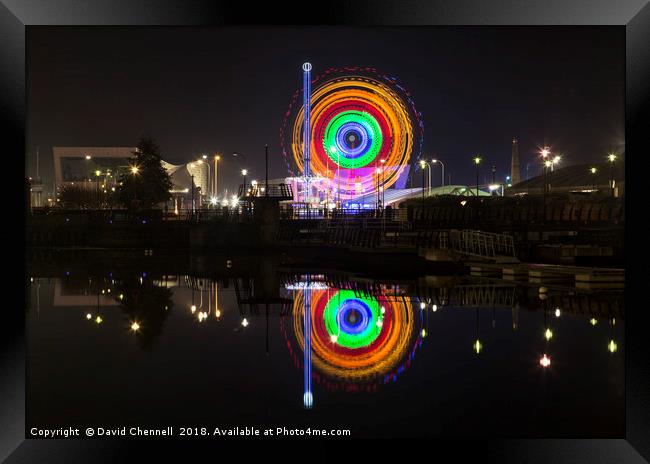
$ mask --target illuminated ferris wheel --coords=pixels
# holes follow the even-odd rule
[[[303,66],[303,104],[297,108],[299,90],[295,93],[286,112],[281,134],[282,148],[290,175],[302,180],[304,197],[318,197],[321,201],[326,197],[332,200],[345,200],[368,193],[386,189],[405,179],[411,159],[419,159],[422,146],[423,124],[409,92],[397,82],[396,78],[387,76],[372,68],[349,67],[329,69],[311,80],[311,65],[306,62]]]

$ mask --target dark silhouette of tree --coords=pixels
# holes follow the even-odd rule
[[[135,333],[139,345],[145,349],[150,349],[161,334],[166,320],[173,306],[171,289],[154,285],[151,277],[143,278],[141,284],[139,276],[131,275],[116,283],[114,294],[121,294],[122,298],[117,300],[121,305],[121,309],[127,317],[126,323],[130,327],[135,321],[140,325]]]
[[[126,172],[122,172],[119,179],[119,198],[122,204],[135,209],[140,208],[151,208],[167,201],[171,198],[170,190],[172,186],[170,176],[162,165],[162,160],[159,146],[152,137],[145,136],[140,139],[134,156],[129,159],[130,168]],[[138,170],[134,174],[131,170],[132,166]]]

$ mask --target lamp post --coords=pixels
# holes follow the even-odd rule
[[[476,195],[478,198],[479,194],[479,167],[481,160],[481,159],[480,155],[477,155],[473,160],[476,166]]]
[[[610,167],[609,184],[610,182],[611,196],[615,198],[615,184],[614,173],[613,168],[614,170],[614,164],[617,158],[617,157],[616,153],[612,152],[611,151],[608,155],[608,159]]]
[[[422,207],[424,208],[425,188],[425,168],[426,164],[424,160],[420,160],[420,166],[422,170]]]
[[[555,156],[552,160],[551,168],[551,172],[553,172],[554,168],[554,165],[558,164],[561,160],[561,156],[557,155],[559,156]]]
[[[194,195],[194,176],[192,173],[191,178],[191,209],[192,219],[194,216],[194,208],[195,204]]]
[[[544,163],[544,195],[543,202],[544,202],[543,206],[544,220],[546,220],[547,200],[547,195],[550,189],[549,190],[548,178],[548,174],[549,168],[552,168],[553,162],[550,160],[546,160]]]
[[[241,172],[241,173],[243,177],[243,189],[242,196],[245,196],[246,194],[246,176],[248,172],[247,169],[243,169]]]
[[[542,162],[543,186],[543,222],[546,217],[546,205],[547,183],[547,170],[550,165],[547,159],[550,153],[549,147],[543,147],[540,153]]]
[[[136,166],[132,166],[130,169],[131,173],[133,174],[134,194],[134,200],[137,200],[137,183],[136,181],[137,177],[136,177],[139,171],[139,168]]]
[[[546,160],[550,153],[550,148],[548,147],[544,147],[541,151],[540,153],[541,155],[542,169],[544,169]]]
[[[101,170],[97,170],[95,171],[96,181],[96,190],[95,188],[96,194],[96,199],[99,204],[100,202],[100,182]]]
[[[217,154],[215,154],[214,159],[214,184],[213,193],[216,198],[218,195],[218,161],[222,158]]]
[[[427,195],[430,195],[431,187],[431,167],[429,163],[424,160],[423,161],[424,163],[428,169],[428,176],[427,191]]]
[[[592,167],[591,166],[590,171],[593,177],[592,178],[592,188],[595,192],[596,181],[596,177],[597,169],[596,167]]]
[[[491,186],[497,185],[496,184],[496,165],[492,165],[492,182]],[[493,196],[496,195],[497,195],[496,190],[495,188],[491,188],[491,192]]]
[[[444,164],[441,160],[437,159],[432,159],[432,162],[433,164],[440,163],[441,167],[441,187],[444,187],[444,176],[445,168]],[[444,194],[444,190],[443,188],[443,192]]]
[[[265,196],[269,196],[268,179],[268,144],[266,144],[265,147]]]

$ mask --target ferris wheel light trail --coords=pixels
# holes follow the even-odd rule
[[[312,195],[309,184],[319,177],[318,186],[329,199],[329,192],[336,192],[336,198],[345,200],[375,191],[382,191],[394,185],[402,175],[408,172],[410,160],[419,159],[422,148],[423,124],[409,92],[397,83],[397,79],[379,73],[373,68],[349,67],[337,69],[331,68],[311,80],[311,65],[306,62],[303,66],[303,104],[299,107],[293,106],[299,95],[298,90],[289,105],[280,134],[284,157],[291,176],[295,172],[292,166],[296,167],[303,179],[305,194]],[[382,159],[382,178],[377,183],[376,166]],[[289,121],[293,121],[293,130],[289,129]]]

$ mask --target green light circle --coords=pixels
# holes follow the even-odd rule
[[[371,344],[381,333],[382,327],[377,326],[377,321],[383,319],[380,310],[380,306],[376,300],[356,296],[352,290],[341,290],[329,300],[325,307],[324,314],[326,328],[330,336],[335,335],[337,338],[337,344],[347,348],[354,349],[365,347]],[[369,308],[371,312],[371,317],[365,330],[358,334],[350,334],[340,331],[337,319],[339,309],[345,301],[350,299],[359,300],[366,304]]]
[[[325,151],[330,159],[344,168],[350,169],[363,167],[371,163],[376,157],[381,149],[383,138],[379,124],[374,117],[367,113],[356,111],[346,111],[340,113],[329,122],[326,128],[323,140],[323,144]],[[339,162],[338,150],[336,142],[336,135],[340,127],[349,122],[354,122],[364,126],[371,138],[371,144],[366,153],[359,157],[355,158],[346,158],[342,153]]]

